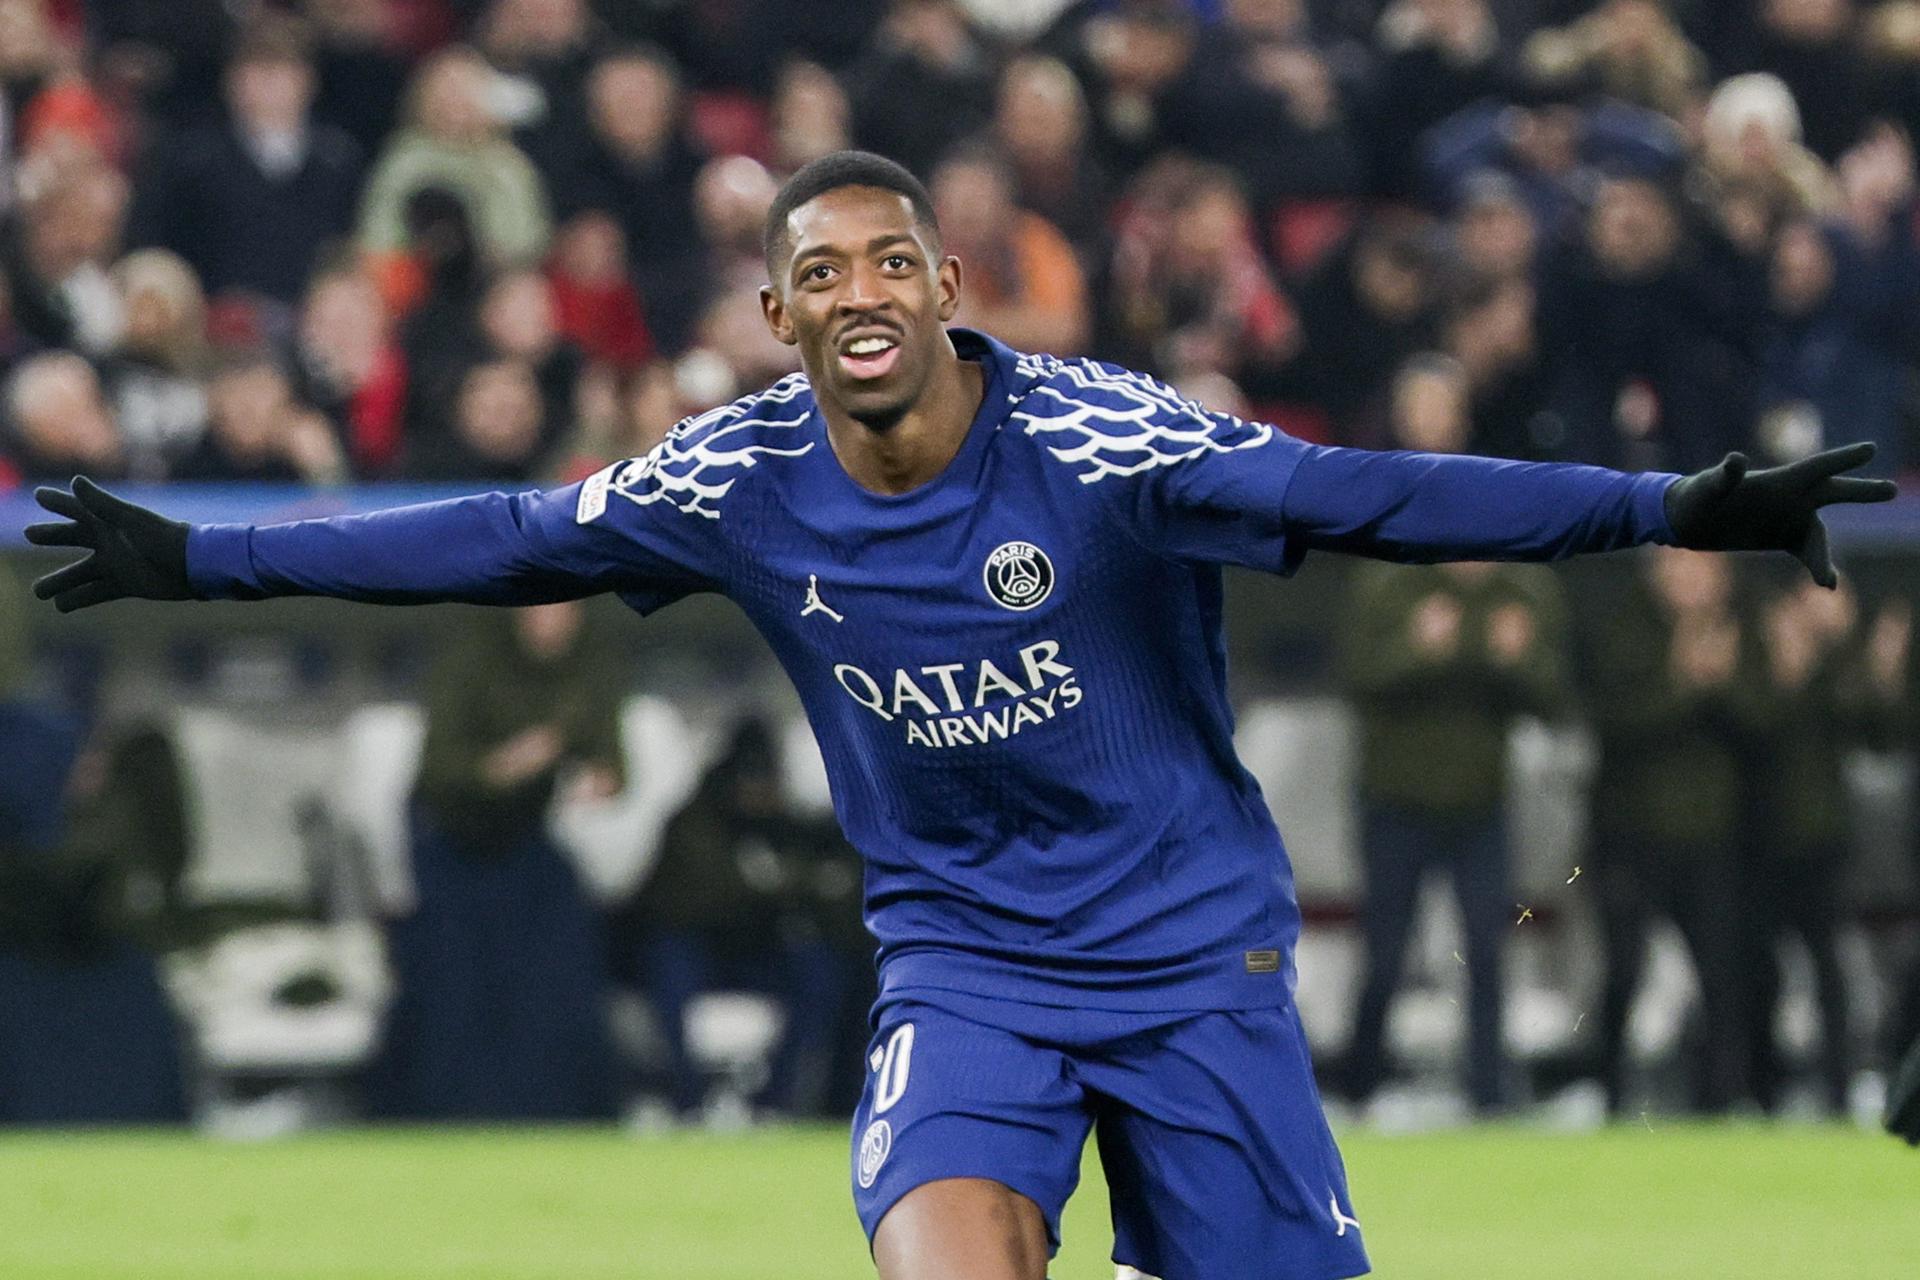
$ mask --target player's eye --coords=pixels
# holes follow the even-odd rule
[[[913,265],[913,260],[905,254],[896,253],[887,255],[883,262],[883,266],[892,270],[909,270]]]
[[[807,269],[803,274],[803,280],[810,283],[819,283],[831,278],[832,268],[828,263],[818,263]]]

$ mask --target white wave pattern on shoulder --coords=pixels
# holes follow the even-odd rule
[[[1125,476],[1175,464],[1209,452],[1223,453],[1262,446],[1279,436],[1273,427],[1210,411],[1154,378],[1084,360],[1067,361],[1044,355],[1022,355],[1019,371],[1036,380],[1010,419],[1022,424],[1028,435],[1066,441],[1045,445],[1056,460],[1083,468],[1078,478],[1087,485],[1111,476]]]
[[[810,417],[811,406],[793,406],[793,401],[809,388],[803,374],[790,374],[764,391],[679,422],[653,450],[620,466],[614,477],[611,490],[640,507],[662,502],[688,514],[717,520],[719,504],[746,470],[756,466],[762,457],[797,457],[812,451],[814,441],[779,442],[769,439],[784,431],[797,431]],[[769,416],[781,406],[791,406],[785,416]]]

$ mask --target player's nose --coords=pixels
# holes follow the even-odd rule
[[[868,311],[884,305],[888,299],[880,273],[869,264],[856,261],[850,267],[845,277],[846,284],[839,299],[841,309],[854,312]]]

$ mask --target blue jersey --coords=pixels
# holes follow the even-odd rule
[[[749,614],[791,677],[822,747],[839,822],[866,862],[865,907],[889,997],[929,988],[1044,1004],[1141,1011],[1257,1008],[1288,1000],[1299,917],[1287,855],[1259,788],[1234,755],[1221,620],[1223,564],[1289,573],[1316,547],[1402,560],[1543,559],[1671,539],[1662,504],[1671,476],[1307,445],[1272,427],[1206,411],[1154,380],[1100,363],[1017,353],[982,335],[955,328],[954,346],[985,369],[985,398],[956,456],[938,477],[898,497],[863,490],[841,468],[804,375],[680,424],[653,452],[556,491],[488,495],[361,516],[269,526],[199,526],[189,535],[189,575],[204,597],[321,594],[388,603],[458,600],[512,605],[613,591],[644,614],[692,592],[721,591]]]

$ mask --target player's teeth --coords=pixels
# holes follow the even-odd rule
[[[888,340],[881,338],[868,338],[857,340],[848,347],[849,354],[859,355],[872,354],[888,349],[891,345]]]

